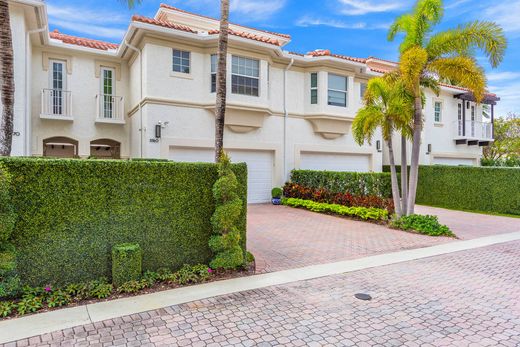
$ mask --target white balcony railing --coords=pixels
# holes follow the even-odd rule
[[[454,125],[455,131],[455,137],[459,139],[493,140],[493,124],[488,122],[480,122],[476,121],[466,120],[465,123],[462,121],[456,121]],[[465,132],[464,129],[464,124],[465,126]]]
[[[71,92],[59,89],[43,89],[41,96],[41,117],[51,119],[72,119],[71,105],[72,103],[72,96]]]
[[[115,96],[103,94],[97,94],[96,97],[97,112],[96,117],[96,122],[117,123],[124,123],[124,98],[120,96]]]

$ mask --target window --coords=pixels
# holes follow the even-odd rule
[[[114,78],[115,70],[112,68],[101,67],[101,92],[103,101],[101,107],[101,114],[103,118],[114,118],[114,88],[115,90],[114,82]]]
[[[442,103],[440,102],[435,102],[434,105],[434,120],[436,123],[440,123],[442,119]]]
[[[216,54],[212,54],[211,57],[211,93],[217,92],[216,91],[217,69],[218,61],[218,55]]]
[[[190,52],[173,49],[173,71],[176,72],[184,73],[189,74],[190,72]]]
[[[51,61],[51,74],[50,78],[51,98],[51,102],[52,114],[59,115],[64,114],[64,102],[65,94],[64,90],[66,87],[65,61]]]
[[[318,74],[316,73],[311,73],[310,78],[311,76],[311,104],[317,104],[318,102]]]
[[[475,135],[475,118],[476,116],[475,111],[475,107],[473,104],[471,107],[471,136],[474,137]]]
[[[459,103],[458,106],[458,134],[459,136],[463,135],[463,121],[462,108],[462,104]]]
[[[259,96],[259,60],[236,56],[232,56],[232,93],[253,96]]]
[[[363,82],[360,82],[360,99],[363,99],[367,88],[367,83]]]
[[[347,105],[347,98],[348,82],[347,77],[332,74],[328,73],[328,105],[346,107]]]

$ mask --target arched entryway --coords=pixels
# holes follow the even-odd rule
[[[90,142],[90,156],[93,158],[116,159],[120,159],[120,149],[121,145],[120,142],[110,139],[98,139]]]
[[[68,158],[73,158],[78,157],[78,141],[71,138],[65,137],[52,137],[43,140],[43,156],[47,157]]]

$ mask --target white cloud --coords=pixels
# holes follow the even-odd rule
[[[84,34],[88,37],[94,36],[119,40],[124,36],[126,27],[130,20],[129,16],[124,15],[118,12],[96,11],[79,7],[56,6],[48,4],[47,8],[50,26],[58,26],[61,28]],[[108,21],[112,25],[106,25]]]
[[[286,0],[232,0],[230,6],[230,11],[240,14],[247,15],[249,20],[258,19],[263,19],[272,15],[281,10],[285,5]]]
[[[400,9],[407,5],[409,1],[385,0],[338,0],[341,7],[340,12],[345,15],[362,15],[370,13],[375,13],[393,11]]]
[[[448,2],[445,6],[445,8],[446,10],[459,7],[460,6],[472,0],[454,0],[452,3]]]
[[[520,114],[520,83],[517,79],[513,81],[508,83],[496,83],[496,85],[491,85],[488,87],[491,92],[496,94],[501,100],[497,102],[496,111],[496,115],[500,117],[504,117],[510,112],[514,112]]]
[[[494,21],[501,25],[506,32],[520,32],[520,21],[518,15],[520,12],[520,0],[511,0],[511,1],[499,3],[494,3],[489,6],[484,12],[484,17],[488,20]]]
[[[520,72],[517,72],[505,71],[503,72],[498,72],[488,73],[487,76],[488,81],[493,82],[508,81],[516,79],[520,79]]]
[[[357,29],[361,30],[384,29],[388,29],[390,24],[386,23],[373,24],[369,24],[365,22],[350,22],[333,19],[310,17],[312,16],[304,16],[298,20],[295,24],[300,27],[319,26],[325,26],[344,29]]]

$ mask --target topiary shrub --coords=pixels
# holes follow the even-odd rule
[[[282,197],[283,192],[282,188],[276,187],[272,189],[271,194],[272,198],[276,198],[278,199]]]
[[[135,243],[126,243],[122,244],[116,245],[112,248],[112,283],[117,287],[127,282],[137,280],[140,278],[142,270],[142,253],[139,244]]]
[[[219,177],[213,187],[213,194],[216,204],[215,211],[211,219],[213,230],[213,235],[209,241],[209,247],[214,252],[214,257],[210,263],[210,266],[215,269],[235,269],[244,265],[244,253],[241,247],[241,232],[239,228],[241,215],[243,206],[243,202],[238,193],[238,181],[231,168],[230,160],[226,153],[222,152],[218,165],[218,171]]]

